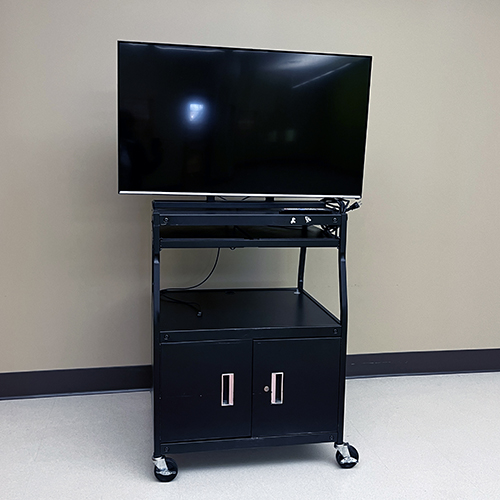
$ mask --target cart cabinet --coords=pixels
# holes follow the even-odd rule
[[[356,449],[343,441],[347,320],[347,291],[345,257],[347,215],[319,202],[285,204],[268,200],[264,202],[153,202],[152,316],[153,344],[154,472],[159,481],[169,482],[177,476],[177,463],[168,454],[197,451],[323,442],[333,442],[337,461],[342,468],[354,467],[359,459]],[[299,247],[297,287],[291,288],[259,289],[210,289],[160,290],[160,255],[163,248],[240,248],[244,247]],[[331,247],[338,253],[340,319],[331,313],[303,288],[307,247]]]

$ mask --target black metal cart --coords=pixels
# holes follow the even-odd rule
[[[335,443],[337,461],[342,468],[355,467],[359,457],[354,447],[344,442],[344,416],[347,321],[346,240],[347,214],[322,202],[218,202],[211,200],[199,202],[153,201],[153,245],[152,278],[154,451],[155,476],[161,481],[168,482],[175,478],[178,470],[175,461],[165,455],[196,451],[325,442]],[[300,247],[297,286],[293,288],[251,289],[208,289],[160,290],[160,253],[163,248],[240,248],[244,247]],[[332,247],[338,250],[340,318],[332,314],[303,288],[307,247]]]

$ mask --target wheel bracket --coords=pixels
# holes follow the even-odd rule
[[[358,459],[355,458],[351,456],[349,449],[349,443],[345,442],[347,443],[337,443],[334,445],[337,450],[342,456],[343,457],[340,461],[340,464],[354,464],[358,463]]]
[[[166,462],[164,456],[156,457],[153,456],[152,459],[155,465],[157,473],[165,476],[174,475],[177,473],[169,470]]]

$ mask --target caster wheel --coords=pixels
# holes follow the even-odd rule
[[[168,468],[168,474],[162,473],[156,466],[154,469],[154,473],[157,479],[162,482],[170,482],[174,480],[177,476],[178,472],[178,467],[176,463],[173,459],[168,457],[164,457],[164,459]]]
[[[348,469],[352,468],[358,463],[359,457],[358,451],[352,446],[348,444],[349,453],[352,458],[356,460],[355,461],[351,461],[344,459],[344,458],[340,452],[341,451],[337,451],[336,455],[336,459],[338,463],[341,468]]]

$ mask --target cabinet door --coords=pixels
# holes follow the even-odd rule
[[[166,442],[251,436],[251,366],[252,346],[251,341],[208,342],[186,342],[165,344],[161,348],[160,407],[160,440]]]
[[[308,338],[306,339],[274,340],[264,340],[254,341],[253,408],[252,436],[274,436],[296,433],[328,431],[335,433],[337,422],[340,346],[338,338]]]

